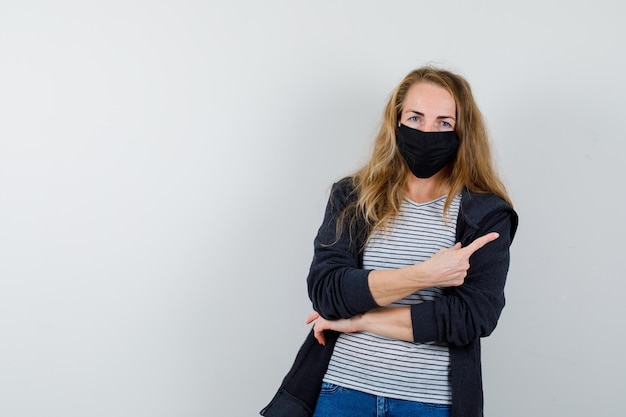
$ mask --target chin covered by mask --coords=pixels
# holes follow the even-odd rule
[[[459,138],[455,131],[435,132],[424,132],[401,124],[396,131],[396,140],[400,153],[406,162],[409,168],[414,175],[419,178],[429,178],[441,170],[449,162],[453,159],[457,152],[459,145]]]

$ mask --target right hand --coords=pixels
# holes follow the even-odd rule
[[[307,324],[313,323],[314,336],[321,345],[325,346],[326,342],[324,332],[326,330],[333,330],[339,332],[352,333],[360,330],[355,325],[355,320],[362,315],[358,315],[348,319],[331,320],[327,320],[322,317],[318,313],[314,311],[307,318],[305,322]]]
[[[469,259],[473,253],[488,243],[493,241],[499,237],[498,232],[491,232],[476,239],[466,247],[462,247],[460,242],[452,246],[454,247],[441,249],[429,259],[422,263],[421,267],[426,268],[426,274],[432,282],[432,286],[448,287],[455,286],[459,286],[463,284],[468,270],[470,266]]]

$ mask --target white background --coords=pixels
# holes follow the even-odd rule
[[[365,162],[389,92],[411,69],[431,62],[459,72],[469,80],[487,120],[499,168],[521,215],[507,287],[507,304],[497,330],[483,345],[486,416],[625,416],[626,364],[624,360],[624,210],[626,83],[625,31],[618,1],[353,1],[202,1],[198,0],[20,1],[0,0],[0,415],[4,417],[254,416],[271,399],[308,329],[303,323],[310,308],[304,284],[330,184]]]

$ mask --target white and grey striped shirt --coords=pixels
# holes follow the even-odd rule
[[[443,404],[451,404],[451,394],[449,378],[449,351],[447,346],[434,343],[413,343],[387,338],[366,332],[341,334],[336,345],[324,381],[376,395],[407,400]],[[456,224],[460,203],[460,195],[456,195],[450,207],[446,223],[443,218],[445,196],[433,201],[419,204],[405,198],[398,215],[390,224],[387,231],[373,234],[365,249],[363,259],[364,268],[383,270],[394,269],[425,261],[441,249],[455,245]],[[415,304],[434,300],[441,295],[441,289],[436,287],[422,290],[392,304],[396,306]]]

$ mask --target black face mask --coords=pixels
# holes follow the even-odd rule
[[[419,178],[429,178],[441,170],[455,156],[459,146],[459,138],[455,131],[435,132],[424,132],[401,124],[396,131],[396,140],[400,153],[406,162],[409,168],[414,175]]]

